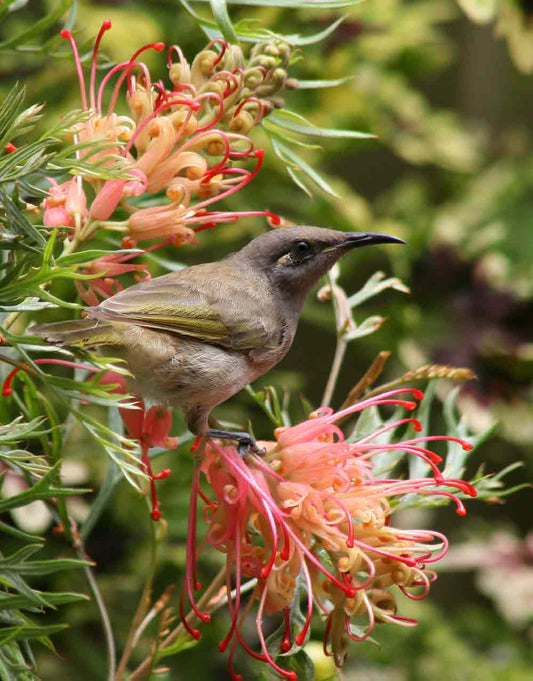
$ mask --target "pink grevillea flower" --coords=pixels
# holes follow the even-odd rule
[[[146,264],[134,264],[127,262],[136,257],[139,253],[116,253],[97,258],[88,265],[80,270],[83,275],[100,275],[87,281],[85,287],[80,280],[74,281],[81,299],[88,305],[97,306],[101,299],[106,299],[123,289],[122,284],[114,277],[130,272],[137,272],[134,276],[135,280],[149,279],[151,275],[148,271]]]
[[[163,43],[144,45],[131,58],[108,71],[97,86],[97,62],[100,42],[112,23],[107,19],[102,25],[95,42],[88,79],[86,83],[76,43],[70,32],[64,29],[60,34],[70,42],[74,55],[80,88],[83,109],[91,114],[76,128],[76,137],[82,144],[93,142],[101,146],[87,157],[107,168],[112,162],[112,155],[121,156],[132,179],[104,181],[93,174],[84,177],[97,193],[87,216],[101,227],[127,233],[137,241],[174,237],[173,243],[179,245],[195,241],[194,232],[221,222],[231,222],[243,215],[265,215],[264,212],[208,212],[208,206],[237,192],[253,179],[261,167],[263,154],[246,135],[274,105],[275,95],[286,83],[290,49],[272,46],[272,54],[254,53],[247,70],[241,50],[219,40],[212,41],[197,57],[190,68],[177,45],[169,49],[168,64],[171,84],[168,88],[161,82],[153,83],[147,67],[139,58],[145,50],[162,51]],[[165,191],[167,197],[161,205],[144,207],[128,198]],[[116,115],[115,108],[123,85],[126,85],[130,116]],[[109,221],[119,204],[132,215],[124,222]],[[178,62],[172,63],[173,53],[178,55]],[[254,88],[260,92],[262,99],[256,95]]]
[[[52,177],[47,179],[52,185],[49,190],[49,195],[43,202],[44,213],[43,222],[46,227],[76,227],[76,220],[80,223],[85,220],[87,211],[87,201],[80,178],[75,177],[59,185]]]
[[[158,473],[153,473],[149,453],[150,449],[157,446],[175,450],[178,444],[178,438],[168,436],[172,425],[172,411],[168,408],[154,406],[147,410],[142,400],[136,399],[133,403],[139,408],[135,409],[119,407],[119,412],[129,434],[132,438],[138,440],[142,451],[142,460],[150,481],[152,504],[151,518],[155,521],[159,521],[161,517],[160,507],[155,485],[155,481],[167,478],[171,475],[170,469],[164,469]],[[105,372],[99,383],[106,385],[117,385],[113,392],[126,394],[128,391],[125,376],[114,372]]]
[[[429,441],[456,441],[468,450],[470,444],[452,437],[416,437],[383,445],[384,435],[409,422],[417,432],[422,428],[416,419],[406,418],[387,424],[370,435],[349,443],[335,423],[339,418],[383,405],[396,405],[412,411],[423,394],[419,390],[393,390],[358,403],[336,414],[329,409],[318,410],[310,419],[296,426],[276,429],[276,442],[266,443],[268,452],[263,459],[251,454],[245,462],[233,447],[222,447],[212,441],[206,444],[193,482],[186,579],[181,605],[183,615],[185,592],[200,620],[207,621],[210,617],[195,604],[194,591],[199,587],[196,576],[196,517],[198,498],[205,504],[204,513],[208,526],[207,541],[226,555],[226,580],[231,626],[219,649],[230,648],[229,666],[234,679],[241,677],[233,671],[233,658],[238,645],[288,679],[296,679],[296,673],[280,666],[264,637],[263,616],[274,613],[282,613],[285,630],[279,653],[294,651],[306,642],[315,604],[326,623],[325,650],[340,667],[345,660],[349,642],[367,639],[378,621],[412,627],[417,621],[398,615],[397,596],[401,594],[416,600],[426,597],[435,574],[429,567],[447,551],[447,539],[435,530],[404,530],[389,524],[394,501],[412,493],[452,498],[460,515],[466,513],[456,491],[475,497],[474,487],[462,480],[445,478],[436,466],[442,459],[425,447]],[[376,478],[373,473],[373,456],[393,450],[422,458],[430,466],[432,477],[416,479]],[[253,605],[257,605],[256,626],[260,652],[253,651],[244,640],[242,625]],[[304,617],[293,623],[291,618],[298,581],[305,588]],[[244,609],[241,587],[245,578],[256,578],[257,584]],[[197,639],[201,634],[183,619],[188,632]],[[202,473],[212,492],[201,491],[200,480]]]

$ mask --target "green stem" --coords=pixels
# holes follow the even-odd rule
[[[217,607],[218,602],[212,603],[213,596],[219,591],[225,580],[226,574],[226,568],[224,565],[213,580],[197,603],[197,607],[201,610],[208,612],[212,612]],[[150,655],[139,665],[129,677],[129,681],[147,681],[154,663],[154,656]],[[177,627],[170,632],[161,643],[158,652],[160,653],[171,646],[185,630],[183,623],[180,623]],[[186,617],[188,624],[192,626],[199,620],[192,609]]]
[[[149,609],[151,598],[154,577],[157,564],[157,558],[159,543],[157,536],[156,523],[150,519],[151,536],[150,539],[150,563],[137,609],[130,627],[124,651],[120,660],[115,677],[115,681],[122,681],[135,644],[138,638],[137,632],[143,621]]]
[[[99,611],[102,622],[107,651],[108,663],[108,668],[107,681],[114,681],[115,676],[116,658],[116,652],[113,634],[110,619],[103,599],[95,579],[93,572],[89,566],[85,566],[84,569],[89,585]],[[77,549],[78,556],[83,559],[88,559],[80,539]]]
[[[114,491],[117,485],[124,478],[113,460],[109,458],[108,469],[108,473],[91,508],[90,512],[81,529],[81,538],[86,541],[94,528]]]
[[[326,385],[325,391],[321,402],[321,406],[330,406],[331,402],[347,348],[347,343],[345,339],[345,329],[341,327],[342,321],[338,302],[335,293],[335,284],[331,275],[328,273],[327,278],[331,293],[335,318],[335,324],[337,336],[337,342],[333,361]]]
[[[340,372],[347,348],[347,344],[342,335],[338,335],[335,353],[330,372],[321,404],[321,406],[330,406],[333,395]]]

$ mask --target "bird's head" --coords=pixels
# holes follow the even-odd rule
[[[244,258],[255,269],[263,271],[275,285],[287,292],[304,295],[308,293],[325,273],[346,253],[354,248],[375,244],[388,243],[406,243],[399,238],[383,234],[367,232],[346,232],[309,226],[297,226],[273,230],[258,237],[244,247],[237,255]]]

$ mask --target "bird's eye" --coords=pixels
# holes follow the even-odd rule
[[[308,242],[304,241],[298,241],[293,244],[290,251],[290,255],[292,260],[297,262],[302,260],[309,256],[312,250],[311,246]]]

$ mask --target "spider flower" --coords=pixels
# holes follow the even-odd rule
[[[156,491],[155,482],[169,477],[171,473],[170,469],[164,469],[157,473],[153,473],[149,453],[150,448],[158,446],[174,450],[178,444],[178,438],[168,436],[172,425],[172,412],[169,408],[154,406],[147,410],[142,399],[136,399],[132,404],[136,405],[136,409],[119,407],[120,416],[130,436],[139,442],[142,452],[142,460],[149,478],[152,504],[151,516],[154,521],[159,521],[161,517],[158,495]],[[126,394],[128,391],[125,377],[115,372],[106,372],[99,381],[103,385],[117,385],[111,392]]]
[[[97,258],[81,269],[81,273],[85,275],[98,275],[91,279],[86,281],[86,287],[78,279],[74,282],[82,300],[89,306],[98,306],[101,300],[106,299],[124,289],[115,277],[128,272],[137,272],[134,276],[137,281],[150,278],[150,274],[147,269],[147,264],[133,264],[128,262],[139,254],[135,253],[114,253]]]
[[[160,81],[154,83],[147,67],[139,58],[148,49],[164,50],[164,43],[147,44],[136,51],[129,60],[113,67],[97,82],[97,66],[100,43],[112,22],[105,20],[95,41],[87,83],[74,37],[65,29],[60,34],[71,44],[79,81],[82,107],[89,115],[74,129],[77,140],[88,148],[84,159],[108,169],[119,156],[129,178],[104,180],[95,173],[88,173],[82,178],[93,187],[95,197],[86,217],[94,226],[125,232],[138,241],[172,237],[176,245],[192,242],[195,232],[207,225],[233,221],[242,215],[265,215],[263,211],[247,213],[208,211],[208,206],[240,190],[253,179],[261,167],[263,151],[256,148],[247,135],[273,107],[283,105],[278,95],[284,88],[295,86],[287,74],[290,56],[289,46],[276,40],[255,45],[247,61],[240,49],[221,40],[212,40],[190,65],[177,45],[168,50],[169,86]],[[51,210],[58,188],[52,187],[45,203],[45,218],[51,226],[74,226],[68,210]],[[129,198],[165,192],[163,203],[147,207]],[[115,110],[123,85],[130,116],[118,115]],[[121,222],[109,220],[119,205],[130,213],[129,219]],[[84,229],[85,238],[92,230]]]
[[[233,670],[233,659],[238,645],[288,679],[296,679],[296,673],[279,666],[263,631],[263,616],[275,613],[283,613],[284,631],[279,653],[288,653],[305,644],[315,604],[326,623],[325,650],[340,667],[345,660],[350,640],[361,641],[369,636],[377,622],[411,626],[417,621],[398,614],[397,596],[401,594],[418,601],[426,596],[436,575],[429,567],[447,551],[447,539],[435,530],[408,530],[392,527],[390,520],[395,500],[410,494],[445,496],[455,501],[460,516],[466,512],[457,492],[475,496],[474,487],[462,480],[444,478],[437,465],[442,459],[426,447],[429,441],[452,440],[471,450],[469,443],[445,436],[413,437],[400,442],[391,441],[396,428],[411,424],[416,433],[422,425],[414,418],[403,418],[351,443],[334,423],[342,417],[383,405],[396,405],[412,411],[423,394],[419,390],[393,390],[358,403],[338,413],[322,408],[298,426],[278,428],[263,458],[251,454],[245,462],[234,448],[208,441],[195,476],[192,494],[186,577],[181,606],[183,616],[185,592],[198,619],[207,621],[210,616],[195,605],[194,590],[199,588],[196,575],[196,512],[199,498],[205,503],[204,515],[208,525],[207,542],[226,555],[226,583],[231,626],[219,649],[230,648],[229,665],[234,679],[241,678]],[[377,478],[373,473],[373,457],[393,450],[421,458],[431,469],[431,477],[412,479]],[[257,608],[256,623],[260,652],[252,651],[242,634],[243,622],[254,604]],[[257,585],[244,608],[240,589],[244,579],[256,578]],[[292,621],[296,601],[303,586],[305,617]],[[202,473],[212,492],[204,492],[199,485]],[[186,627],[194,638],[201,634],[183,619]]]

